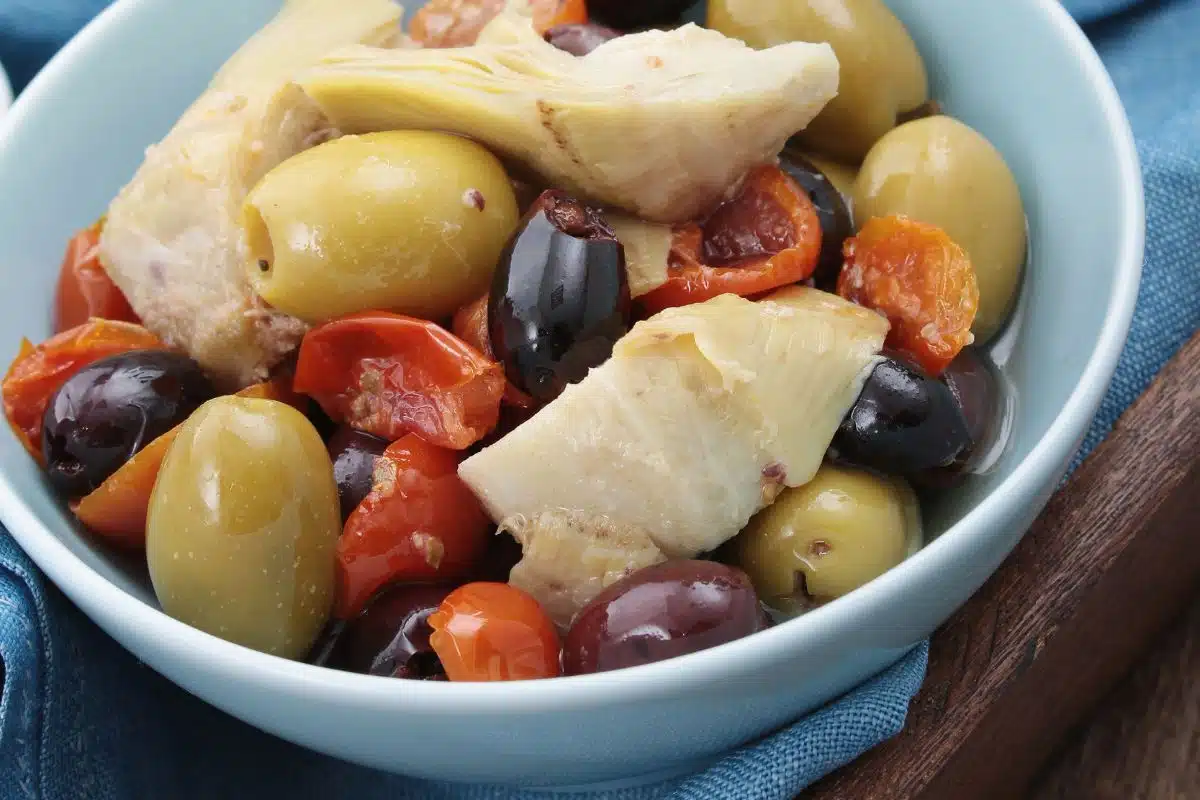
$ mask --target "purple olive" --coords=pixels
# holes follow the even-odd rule
[[[557,190],[544,192],[530,209],[500,258],[489,300],[489,328],[491,344],[511,383],[543,403],[554,400],[568,385],[582,380],[590,369],[609,359],[614,343],[630,329],[632,306],[627,278],[624,249],[600,213]]]
[[[710,561],[675,561],[652,566],[638,571],[605,589],[579,613],[566,637],[563,652],[564,674],[573,675],[621,669],[660,661],[717,646],[765,629],[770,624],[747,574],[736,568]]]
[[[327,445],[332,462],[341,508],[343,523],[372,489],[373,475],[376,462],[389,445],[388,440],[341,425],[332,436]]]
[[[671,24],[677,22],[682,13],[695,4],[695,0],[588,0],[588,14],[597,21],[615,28],[626,31],[647,27]]]
[[[137,350],[113,356],[90,364],[67,380],[52,397],[43,419],[43,449],[48,477],[57,490],[70,497],[86,496],[149,443],[187,419],[202,404],[216,395],[216,391],[197,363],[181,353],[159,350]]]
[[[621,37],[621,33],[611,28],[593,23],[571,24],[554,26],[546,32],[545,39],[559,49],[577,56],[585,56],[605,42]]]
[[[391,587],[378,595],[361,615],[347,622],[323,660],[324,665],[338,669],[380,676],[422,680],[447,680],[445,672],[429,641],[432,631],[427,619],[455,587],[451,585],[431,584],[408,584]]]
[[[786,149],[780,156],[780,167],[807,192],[816,210],[822,233],[822,245],[817,265],[811,277],[812,284],[823,291],[834,292],[844,260],[843,245],[846,239],[854,235],[854,227],[851,214],[840,192],[821,170],[793,149]]]

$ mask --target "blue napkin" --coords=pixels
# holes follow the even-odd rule
[[[303,798],[513,800],[546,795],[504,789],[454,786],[416,781],[360,768],[295,747],[240,723],[174,687],[121,649],[48,583],[7,534],[0,530],[0,654],[5,670],[0,719],[0,796],[7,798],[106,800],[133,798]],[[1145,172],[1149,219],[1147,262],[1131,335],[1109,392],[1079,458],[1097,444],[1168,359],[1200,325],[1200,138],[1200,0],[1070,0],[1065,4],[1084,22],[1114,77],[1132,119]],[[789,728],[729,756],[703,773],[651,788],[608,793],[614,800],[783,800],[901,730],[910,700],[924,679],[928,649],[923,645],[894,667]],[[103,0],[0,0],[0,56],[18,92],[52,53],[107,2]]]

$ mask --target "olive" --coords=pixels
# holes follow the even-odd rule
[[[147,518],[146,555],[154,591],[166,613],[205,632],[260,651],[289,658],[302,658],[310,649],[330,615],[334,596],[336,549],[342,526],[333,468],[324,444],[307,417],[287,404],[270,400],[223,396],[205,403],[184,423],[166,455],[152,493]]]
[[[500,258],[489,300],[490,339],[497,358],[504,364],[510,382],[541,402],[550,402],[568,385],[584,379],[589,369],[606,362],[616,341],[630,329],[631,302],[623,247],[601,214],[558,190],[545,191],[531,208]]]
[[[137,350],[106,358],[87,366],[67,380],[52,397],[44,415],[42,442],[48,476],[55,488],[69,497],[83,497],[100,486],[107,478],[151,441],[183,422],[200,405],[215,395],[214,387],[196,362],[181,353],[159,350]]]
[[[474,581],[508,583],[513,568],[520,562],[523,556],[522,545],[509,533],[500,531],[490,537],[485,553],[481,559],[474,577]]]
[[[559,49],[577,56],[584,56],[604,43],[621,36],[621,33],[611,28],[593,23],[559,25],[551,28],[544,34],[547,41]]]
[[[431,629],[427,619],[455,587],[451,585],[427,584],[395,585],[377,596],[360,615],[346,624],[324,664],[340,670],[390,677],[425,680],[447,680],[445,670],[430,644]]]
[[[981,135],[963,123],[946,116],[934,116],[904,124],[884,136],[869,152],[855,181],[854,206],[859,223],[875,216],[903,215],[940,227],[969,254],[979,288],[979,304],[972,330],[977,343],[983,344],[999,331],[1014,305],[1027,251],[1025,213],[1016,180],[1000,153]]]
[[[893,356],[881,359],[869,374],[855,403],[840,424],[830,448],[830,456],[835,461],[876,470],[885,474],[911,477],[951,465],[969,453],[971,438],[968,424],[951,389],[944,383],[925,374],[919,367]]]
[[[588,12],[591,17],[604,24],[625,31],[654,26],[666,25],[677,21],[681,14],[694,4],[696,0],[588,0]]]
[[[1005,428],[1003,386],[999,372],[982,350],[972,345],[963,349],[940,376],[940,380],[948,386],[963,414],[970,439],[970,447],[949,466],[913,477],[922,487],[948,488],[959,482],[963,475],[972,473],[981,467],[981,462],[1001,449],[1004,444],[1002,439]]]
[[[833,99],[797,138],[809,148],[843,162],[858,164],[873,144],[897,124],[897,119],[929,101],[927,69],[906,28],[881,0],[709,0],[707,26],[759,49],[794,41],[830,44],[841,66],[837,98]]]
[[[371,490],[375,465],[378,457],[390,446],[388,440],[342,425],[329,440],[327,445],[336,480],[343,522],[349,517]]]
[[[252,286],[268,305],[311,324],[359,311],[385,309],[425,319],[442,319],[486,292],[500,253],[518,221],[517,202],[509,179],[499,160],[479,144],[459,136],[429,131],[390,131],[337,138],[295,155],[271,170],[246,196],[241,219],[250,256],[245,267]]]
[[[795,150],[785,150],[780,159],[780,165],[808,194],[817,212],[822,233],[820,254],[816,268],[811,277],[814,287],[833,293],[843,264],[843,243],[854,234],[853,220],[840,191],[820,169]]]
[[[765,629],[769,623],[748,576],[741,569],[710,561],[691,560],[666,562],[639,570],[606,588],[581,610],[567,634],[563,649],[563,670],[570,675],[609,671],[660,661],[717,646]]]
[[[902,562],[921,542],[920,512],[915,495],[903,479],[882,477],[863,471],[825,464],[809,484],[785,490],[773,505],[758,513],[732,543],[735,563],[747,572],[764,604],[784,612],[797,612],[847,594]]]
[[[857,175],[857,167],[849,166],[802,149],[798,151],[795,146],[788,145],[791,152],[798,152],[821,171],[825,176],[838,190],[852,217],[854,216],[854,209],[852,203],[854,186]]]

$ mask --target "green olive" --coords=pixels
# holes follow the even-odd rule
[[[173,617],[216,636],[267,653],[289,658],[301,658],[310,648],[330,615],[334,593],[336,545],[341,532],[339,502],[331,462],[320,436],[303,414],[282,402],[226,396],[205,403],[184,423],[166,455],[152,494],[147,521],[147,558],[153,587],[163,609]]]
[[[786,611],[795,611],[843,596],[904,561],[921,543],[920,513],[914,493],[903,480],[825,464],[809,484],[784,491],[773,505],[757,514],[733,542],[734,559],[749,574],[761,599],[769,606]]]
[[[793,41],[828,42],[841,64],[838,94],[799,137],[805,146],[847,163],[859,163],[873,144],[897,123],[897,117],[925,103],[929,98],[926,68],[907,30],[881,0],[709,0],[707,26],[761,49]]]
[[[934,116],[904,124],[887,134],[871,149],[859,172],[854,189],[855,218],[861,226],[869,218],[900,214],[940,227],[971,256],[979,287],[979,305],[973,329],[978,344],[986,342],[1001,328],[1015,301],[1026,255],[1026,218],[1016,180],[1000,153],[980,134],[962,122],[946,116]]]
[[[487,291],[500,254],[518,224],[517,202],[510,182],[499,160],[480,145],[464,138],[438,132],[394,131],[338,138],[296,155],[269,172],[248,195],[241,214],[250,256],[246,267],[254,290],[271,306],[312,324],[366,309],[390,310],[426,319],[442,319]]]

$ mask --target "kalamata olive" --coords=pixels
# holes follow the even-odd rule
[[[214,387],[196,362],[181,353],[158,350],[137,350],[106,358],[89,365],[66,381],[51,400],[44,415],[43,442],[47,472],[54,487],[70,497],[81,497],[91,492],[146,445],[185,420],[196,408],[215,395]]]
[[[956,401],[966,422],[971,444],[951,465],[916,477],[922,487],[946,488],[955,484],[962,475],[974,472],[985,461],[1003,447],[1002,437],[1005,429],[1004,402],[1001,379],[997,369],[980,349],[970,346],[963,349],[939,378],[948,386]]]
[[[781,156],[779,166],[807,192],[816,209],[820,222],[822,235],[821,250],[817,266],[811,277],[814,287],[833,293],[843,264],[843,242],[855,233],[853,220],[841,193],[831,180],[814,164],[794,149],[788,149]]]
[[[615,670],[660,661],[717,646],[765,629],[769,623],[748,576],[741,569],[709,561],[671,561],[640,570],[603,590],[579,613],[566,638],[563,650],[564,673],[570,675]]]
[[[363,613],[346,624],[326,661],[326,665],[341,670],[398,678],[429,680],[446,680],[445,672],[429,641],[432,630],[426,621],[455,587],[441,584],[409,584],[391,587],[375,598]]]
[[[620,32],[608,27],[592,23],[558,25],[551,28],[544,34],[547,41],[559,49],[577,56],[584,56],[604,43],[621,36]]]
[[[590,369],[608,360],[615,342],[629,330],[631,305],[623,248],[600,213],[556,190],[545,191],[531,208],[500,258],[489,301],[489,321],[492,346],[513,384],[544,403],[555,399],[568,384],[582,380]]]
[[[389,442],[385,439],[341,425],[330,439],[327,445],[332,462],[337,486],[343,522],[345,521],[371,490],[376,459],[387,449]]]
[[[677,21],[681,14],[695,3],[695,0],[588,0],[588,11],[591,17],[597,21],[621,30],[629,31],[634,29],[668,24]]]
[[[784,612],[796,612],[841,597],[900,564],[921,542],[921,522],[916,496],[903,479],[825,464],[810,482],[800,487],[786,489],[772,505],[757,514],[732,543],[733,560],[750,576],[764,604]]]
[[[964,456],[971,447],[971,439],[968,424],[951,389],[944,383],[930,377],[914,365],[895,357],[887,357],[879,362],[868,377],[857,400],[840,425],[831,445],[830,454],[834,460],[879,471],[891,475],[910,477],[948,466]]]

